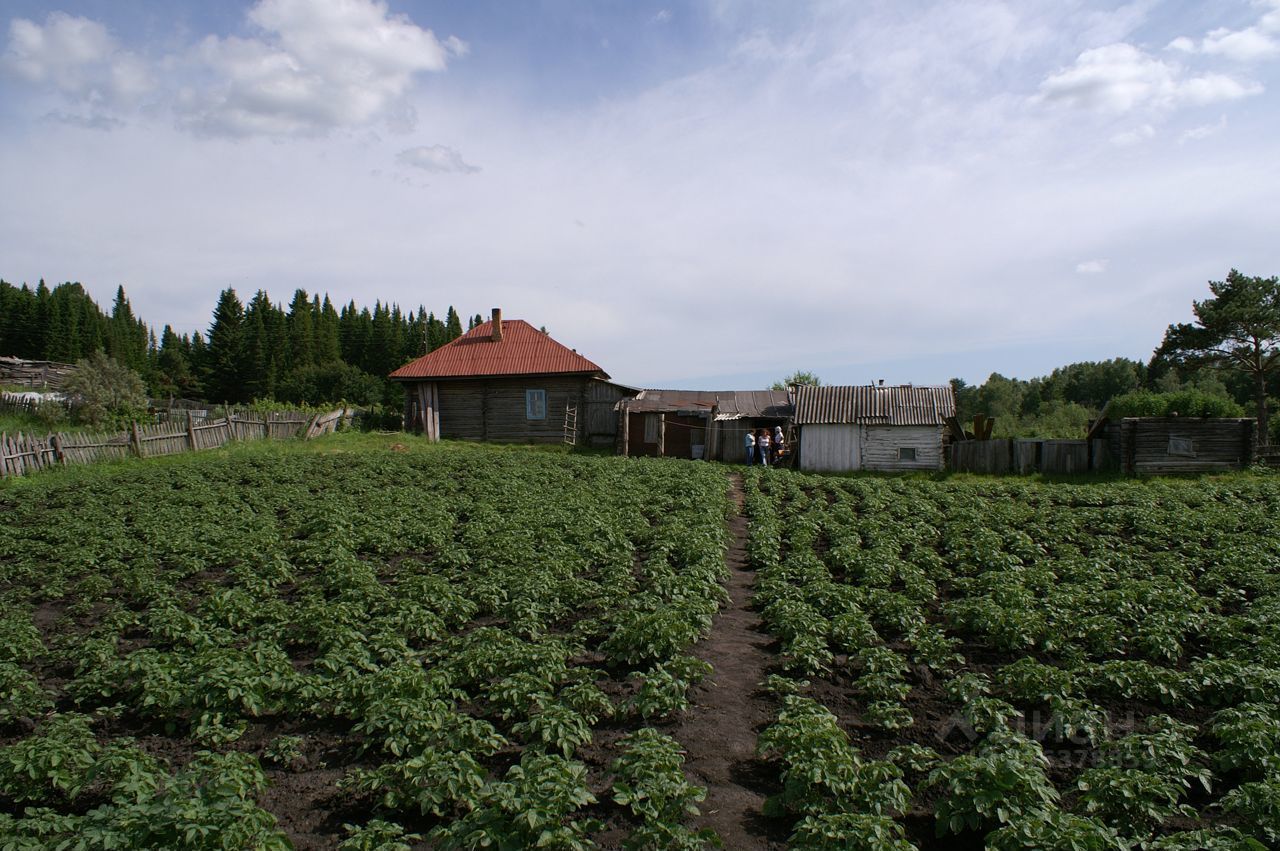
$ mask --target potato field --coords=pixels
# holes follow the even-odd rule
[[[1073,484],[955,478],[832,478],[696,463],[448,445],[387,446],[340,435],[300,447],[264,446],[58,472],[0,486],[0,849],[693,849],[714,847],[728,818],[760,849],[1264,849],[1280,843],[1280,478],[1242,475],[1217,479]],[[740,740],[749,749],[733,780],[760,797],[759,812],[724,811],[687,760]],[[705,659],[729,639],[749,640],[764,660],[752,685],[726,691]],[[689,719],[735,700],[763,706],[761,724],[722,730],[724,742],[682,740]],[[717,611],[749,607],[760,627],[736,638]],[[731,570],[750,575],[749,600],[731,598]]]
[[[759,737],[760,752],[781,772],[771,815],[792,820],[792,847],[898,849],[915,847],[1021,849],[1258,849],[1280,845],[1280,484],[1257,478],[1071,485],[756,476],[748,481],[752,560],[759,570],[755,602],[780,646],[779,670],[766,683],[778,702],[775,720]]]

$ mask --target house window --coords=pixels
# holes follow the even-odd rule
[[[546,420],[546,391],[541,389],[528,389],[526,392],[526,418],[530,420]]]
[[[898,460],[916,462],[916,448],[900,447],[898,450]]]
[[[1169,443],[1168,452],[1169,456],[1196,457],[1193,440],[1187,438],[1171,437]]]

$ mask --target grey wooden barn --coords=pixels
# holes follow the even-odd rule
[[[872,386],[795,387],[795,424],[798,429],[799,466],[801,470],[836,472],[866,470],[887,472],[943,469],[945,419],[955,415],[955,399],[951,386]]]

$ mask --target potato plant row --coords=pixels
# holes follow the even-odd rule
[[[1267,477],[1074,485],[761,475],[748,474],[749,555],[758,571],[756,603],[781,649],[780,672],[767,681],[779,704],[775,721],[759,738],[760,752],[778,769],[782,790],[769,801],[770,814],[790,820],[794,848],[905,849],[981,845],[996,849],[1259,849],[1280,844],[1280,481]]]
[[[713,838],[683,826],[703,792],[684,778],[679,745],[653,726],[686,707],[686,690],[709,670],[687,650],[707,630],[723,598],[726,492],[724,475],[704,466],[451,447],[421,452],[283,453],[269,448],[158,465],[79,471],[0,492],[0,848],[289,848],[296,803],[272,790],[300,772],[326,778],[327,791],[311,799],[335,811],[307,836],[306,845],[352,848],[590,848],[603,835],[629,847],[700,848]]]

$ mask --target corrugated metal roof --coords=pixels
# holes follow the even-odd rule
[[[655,413],[659,412],[672,413],[686,412],[692,414],[709,414],[716,404],[718,394],[713,391],[697,391],[662,389],[644,389],[635,398],[622,400],[629,411],[636,413]]]
[[[800,386],[796,388],[795,421],[797,425],[855,423],[899,425],[943,425],[946,417],[955,416],[955,400],[951,386],[932,387],[908,386],[840,386],[824,387]]]
[[[486,377],[538,374],[590,373],[608,377],[599,366],[522,320],[502,320],[502,341],[492,341],[492,320],[485,322],[448,344],[395,370],[389,377],[399,380]]]
[[[746,418],[788,418],[792,416],[793,408],[791,400],[787,391],[758,390],[760,391],[734,391],[721,395],[717,419]]]
[[[627,410],[636,413],[683,413],[705,415],[715,411],[718,419],[733,419],[746,417],[785,418],[791,416],[791,404],[787,391],[701,391],[658,389],[645,389],[633,399],[624,400]]]

